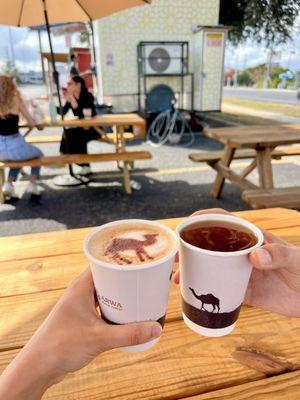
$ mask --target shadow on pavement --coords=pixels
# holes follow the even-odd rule
[[[240,210],[249,209],[248,205],[241,200],[241,192],[235,187],[226,183],[222,198],[218,200],[212,198],[209,193],[212,184],[190,184],[183,180],[165,181],[158,180],[145,176],[134,177],[142,186],[141,190],[136,191],[130,196],[124,193],[121,180],[116,178],[114,181],[102,179],[92,183],[87,187],[57,188],[47,187],[39,202],[32,202],[26,195],[13,205],[3,206],[9,208],[2,211],[0,215],[1,236],[36,232],[96,226],[114,220],[128,218],[135,218],[156,219],[186,216],[199,209],[215,207],[222,207],[229,210]]]

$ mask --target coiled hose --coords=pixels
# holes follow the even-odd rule
[[[177,109],[169,109],[158,114],[151,124],[148,130],[147,135],[147,143],[155,147],[158,147],[168,142],[168,140],[170,144],[179,144],[182,138],[187,132],[191,139],[186,143],[180,146],[189,146],[193,144],[195,137],[195,133],[191,129],[188,124],[182,112]],[[178,125],[179,129],[177,130]]]

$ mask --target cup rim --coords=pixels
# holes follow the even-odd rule
[[[223,214],[212,213],[210,214],[203,214],[189,217],[179,224],[176,228],[176,233],[181,243],[188,248],[199,253],[213,256],[222,257],[228,257],[239,256],[248,254],[255,249],[261,246],[264,242],[264,236],[261,230],[257,226],[250,222],[242,218],[231,215]],[[222,252],[210,250],[199,248],[190,244],[183,240],[180,234],[183,229],[188,226],[199,221],[223,221],[235,223],[243,226],[250,230],[258,238],[257,243],[253,246],[249,248],[243,250],[227,252]]]
[[[84,252],[87,258],[95,264],[101,267],[105,267],[111,269],[128,272],[152,268],[165,262],[175,256],[179,249],[179,240],[177,234],[173,230],[166,226],[158,222],[149,220],[139,219],[126,219],[122,220],[119,220],[107,223],[100,226],[95,229],[86,236],[84,240],[83,247]],[[150,262],[146,264],[136,264],[124,267],[123,265],[109,263],[98,259],[91,254],[88,249],[88,244],[91,238],[97,233],[106,228],[116,226],[128,224],[132,224],[133,223],[139,223],[153,226],[157,226],[162,229],[169,233],[173,237],[175,245],[174,250],[167,255],[154,261]]]

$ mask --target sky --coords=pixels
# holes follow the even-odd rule
[[[26,28],[19,28],[0,26],[0,70],[2,67],[5,59],[15,59],[15,63],[18,70],[22,72],[27,72],[30,70],[41,70],[41,63],[39,55],[38,34]],[[241,69],[258,65],[264,63],[268,60],[268,50],[263,46],[249,41],[237,47],[233,47],[227,44],[225,58],[225,66]],[[284,67],[294,70],[300,70],[300,34],[295,33],[293,39],[284,45],[277,48],[279,52],[272,60],[278,62]],[[59,52],[68,52],[64,36],[53,36],[54,51]],[[45,52],[49,50],[48,40],[45,31],[42,35],[42,45]],[[76,37],[73,41],[76,42]]]
[[[8,59],[12,60],[15,59],[15,64],[18,70],[22,72],[27,72],[31,70],[41,71],[41,60],[39,54],[39,50],[38,33],[35,31],[31,31],[27,28],[19,28],[3,26],[0,26],[0,68],[2,68],[4,62]],[[66,45],[64,36],[52,36],[54,49],[55,52],[68,52],[68,49]],[[47,35],[44,31],[42,34],[42,47],[45,52],[49,51],[49,47]],[[76,45],[76,36],[74,42]]]
[[[241,45],[234,47],[229,44],[227,46],[225,56],[225,66],[235,68],[242,70],[249,67],[253,67],[268,62],[270,55],[270,50],[263,45],[260,45],[249,40]],[[293,39],[284,44],[279,46],[274,49],[276,53],[272,58],[272,62],[278,62],[282,67],[289,68],[294,71],[300,70],[300,38],[299,33],[294,33]]]

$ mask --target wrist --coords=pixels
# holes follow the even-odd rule
[[[37,364],[33,365],[26,357],[19,357],[19,354],[3,373],[0,379],[0,398],[8,400],[21,400],[25,399],[36,400],[40,400],[46,391],[51,385],[51,379],[45,374],[41,370]]]
[[[0,399],[13,400],[22,400],[26,399],[35,400],[40,400],[49,387],[61,380],[56,375],[55,368],[51,356],[47,350],[48,349],[32,350],[29,342],[20,352],[3,373],[0,379]]]

